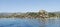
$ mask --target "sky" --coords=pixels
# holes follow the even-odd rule
[[[49,12],[51,12],[60,11],[60,0],[0,0],[0,12],[38,12],[40,10],[45,10]]]

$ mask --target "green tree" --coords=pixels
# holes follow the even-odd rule
[[[48,16],[51,17],[55,17],[57,15],[54,13],[48,13]]]

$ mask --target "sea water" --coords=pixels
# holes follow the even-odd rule
[[[1,18],[0,21],[0,27],[60,27],[60,19],[39,19],[41,20],[37,19],[26,19],[14,18]]]

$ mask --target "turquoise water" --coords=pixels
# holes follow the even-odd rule
[[[4,18],[2,19],[1,17],[0,22],[0,27],[60,27],[60,20],[58,19],[48,19],[44,20],[40,19],[42,20],[34,19],[21,19],[15,18],[17,19],[8,18]]]

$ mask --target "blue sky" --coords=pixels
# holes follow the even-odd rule
[[[60,0],[0,0],[0,12],[38,12],[38,11],[43,9],[44,10],[51,12],[60,11]]]

